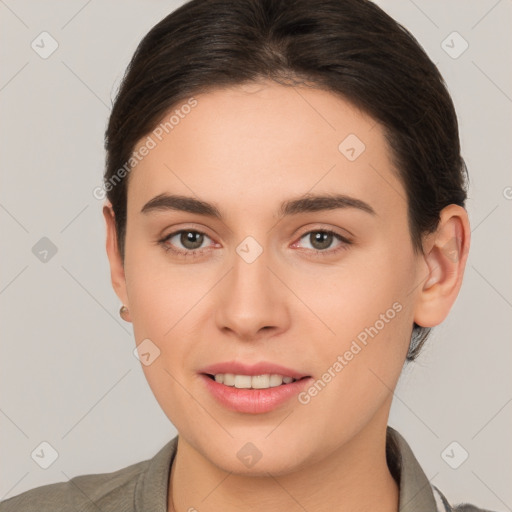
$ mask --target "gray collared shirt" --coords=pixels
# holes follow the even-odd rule
[[[388,461],[388,465],[393,476],[399,484],[399,512],[492,512],[467,503],[451,505],[439,489],[430,482],[408,444],[398,431],[388,425],[387,430],[386,450]]]
[[[167,498],[170,469],[176,453],[178,435],[165,445],[151,458],[109,473],[79,475],[67,481],[44,485],[24,492],[16,496],[0,502],[0,512],[56,512],[61,511],[100,512],[167,512],[168,508]],[[462,504],[451,506],[441,492],[430,483],[406,441],[396,430],[387,426],[386,452],[391,474],[399,484],[399,512],[491,512],[468,504]]]

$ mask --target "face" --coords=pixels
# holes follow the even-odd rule
[[[284,473],[319,460],[340,449],[364,429],[385,428],[393,390],[406,357],[414,316],[415,302],[425,268],[422,258],[414,253],[408,228],[406,193],[393,168],[381,126],[339,97],[327,91],[288,87],[266,82],[259,85],[233,87],[195,96],[191,108],[182,108],[171,127],[151,134],[154,145],[144,136],[135,149],[153,146],[130,173],[124,275],[117,292],[129,309],[137,346],[143,342],[146,364],[141,365],[155,397],[183,440],[202,456],[224,470],[242,473]],[[268,386],[271,380],[234,377],[235,387],[217,382],[203,374],[225,374],[278,374],[297,377],[297,381],[265,389],[243,389],[235,386]],[[191,202],[149,201],[160,195],[182,196],[209,204],[211,208],[200,210]],[[241,464],[240,449],[262,454],[254,468]],[[210,368],[225,362],[227,367]]]

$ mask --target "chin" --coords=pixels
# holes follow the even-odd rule
[[[268,476],[269,473],[276,476],[292,473],[308,465],[306,449],[313,449],[305,438],[302,442],[297,438],[293,440],[283,431],[281,436],[276,435],[275,439],[265,439],[269,432],[268,428],[264,435],[260,436],[247,435],[225,440],[221,443],[211,439],[210,444],[199,447],[204,457],[221,470],[238,475],[253,476]]]

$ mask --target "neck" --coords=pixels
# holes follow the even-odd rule
[[[185,512],[197,510],[204,512],[241,512],[263,509],[267,512],[290,510],[314,512],[336,510],[398,512],[399,488],[387,466],[385,449],[386,437],[386,423],[378,425],[369,425],[327,457],[317,462],[301,464],[301,469],[279,476],[246,476],[227,472],[217,467],[199,453],[180,436],[178,442],[178,450],[171,470],[169,486],[169,512]]]

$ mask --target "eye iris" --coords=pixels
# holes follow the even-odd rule
[[[198,248],[202,245],[204,237],[201,233],[190,231],[185,231],[181,233],[180,240],[180,244],[181,242],[185,248],[193,250]],[[191,242],[192,246],[188,245]]]
[[[333,236],[332,233],[324,232],[315,232],[314,234],[310,235],[311,237],[313,247],[319,250],[328,248],[331,245]],[[318,241],[321,246],[316,245]]]

